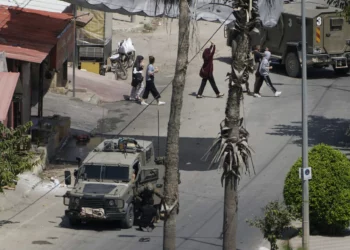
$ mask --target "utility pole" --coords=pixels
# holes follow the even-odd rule
[[[74,28],[73,26],[74,32],[74,41],[73,58],[73,80],[73,97],[75,97],[75,77],[76,61],[76,43],[77,38],[76,40],[77,35],[76,26],[77,11],[77,7],[75,3],[73,6],[74,10]]]
[[[307,51],[306,34],[305,2],[307,0],[302,0],[301,4],[302,22],[302,160],[303,170],[308,167],[308,125],[307,102],[307,64],[306,55]],[[302,231],[303,229],[302,245],[305,250],[309,250],[309,189],[308,180],[304,176],[304,171],[302,171],[302,196],[303,200],[302,219]]]

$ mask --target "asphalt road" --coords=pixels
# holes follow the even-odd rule
[[[282,91],[282,96],[275,98],[265,85],[262,90],[263,98],[245,97],[242,111],[250,137],[249,141],[255,152],[254,159],[256,174],[251,176],[244,176],[239,185],[239,198],[237,247],[241,250],[251,250],[267,245],[259,231],[248,226],[245,221],[250,218],[261,215],[261,208],[269,201],[281,198],[285,176],[291,166],[301,155],[300,139],[301,129],[301,80],[289,78],[279,72],[271,73],[271,78],[278,90]],[[180,135],[180,162],[181,176],[180,195],[181,209],[177,219],[177,250],[214,250],[221,249],[222,240],[220,236],[222,231],[223,211],[223,189],[220,182],[221,173],[217,170],[208,170],[209,163],[199,160],[211,144],[219,131],[219,124],[224,117],[224,112],[226,99],[216,99],[208,83],[204,94],[207,98],[197,99],[191,94],[199,88],[198,67],[190,66],[185,90]],[[64,188],[58,188],[7,222],[0,226],[0,250],[15,249],[75,250],[116,249],[121,250],[142,249],[146,250],[162,249],[162,222],[152,233],[140,232],[134,228],[127,230],[120,230],[117,224],[96,223],[84,225],[78,229],[71,229],[63,216],[65,208],[61,199],[53,196],[64,193]],[[309,73],[308,87],[309,133],[310,146],[323,142],[346,150],[348,141],[344,134],[349,124],[348,113],[350,106],[350,89],[348,77],[336,78],[331,70],[314,70]],[[80,103],[51,94],[46,98],[45,113],[56,112],[54,100],[61,100],[60,111],[70,115],[73,127],[86,130],[97,125],[100,131],[114,136],[144,108],[134,103],[124,102],[104,105],[103,109]],[[167,105],[158,107],[151,104],[122,134],[152,139],[157,146],[158,140],[158,109],[160,116],[160,154],[164,154],[164,147],[169,111],[171,88],[167,88],[162,95]],[[221,56],[229,51],[224,47],[224,40],[218,36],[222,50],[215,64],[215,75],[219,89],[223,92],[227,92],[227,83],[223,80],[229,68],[226,57]],[[84,156],[87,149],[78,149],[68,147],[66,157]],[[163,87],[171,80],[171,76],[159,74],[158,86]],[[139,242],[140,237],[150,237],[150,242],[144,243]],[[84,110],[84,118],[79,118],[79,114]]]

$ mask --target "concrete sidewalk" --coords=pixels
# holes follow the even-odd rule
[[[329,249],[336,250],[346,250],[350,249],[350,236],[337,237],[319,236],[310,236],[309,247],[310,245],[309,250],[331,250]],[[290,244],[293,249],[297,249],[301,247],[302,245],[302,238],[298,236],[290,240]]]
[[[65,186],[48,180],[44,180],[32,173],[26,172],[27,173],[20,174],[18,182],[14,190],[4,190],[4,193],[0,193],[0,227],[8,222],[12,216],[21,212],[25,208],[29,206],[39,198],[48,192],[55,194],[57,191],[62,192],[62,190],[66,190]],[[63,178],[62,177],[57,179],[61,182]]]
[[[92,103],[97,104],[102,102],[106,103],[111,102],[115,102],[123,100],[125,95],[129,95],[131,88],[131,86],[128,80],[124,81],[117,80],[119,81],[114,80],[114,74],[108,74],[105,76],[98,75],[87,71],[76,70],[75,74],[76,76],[75,83],[76,93],[76,97],[83,101]],[[69,91],[66,95],[73,96],[73,85],[72,68],[68,68]]]

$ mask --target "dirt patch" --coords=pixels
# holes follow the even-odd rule
[[[74,169],[77,169],[77,165],[69,164],[49,164],[46,168],[42,173],[40,177],[45,181],[46,180],[50,181],[51,179],[52,178],[60,180],[58,181],[63,181],[64,179],[64,171],[66,171],[67,170],[72,172],[73,174]]]

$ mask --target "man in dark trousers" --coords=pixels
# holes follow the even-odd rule
[[[204,62],[201,68],[200,72],[200,76],[202,80],[200,87],[197,94],[197,98],[202,98],[202,95],[208,79],[210,83],[218,99],[219,98],[225,95],[221,94],[218,89],[214,79],[213,72],[213,59],[216,48],[215,46],[216,45],[211,42],[211,46],[210,47],[205,49],[202,56]]]
[[[254,96],[260,95],[259,91],[263,82],[263,78],[260,74],[259,70],[261,61],[263,57],[263,55],[260,51],[260,45],[255,45],[254,48],[253,52],[255,64],[255,75],[254,92]]]
[[[148,232],[150,232],[155,228],[154,223],[156,221],[157,217],[157,211],[155,207],[154,209],[154,203],[153,199],[149,199],[146,203],[147,204],[143,205],[140,212],[141,212],[140,220],[139,224],[139,228],[142,232],[144,227],[145,228],[146,228]]]

